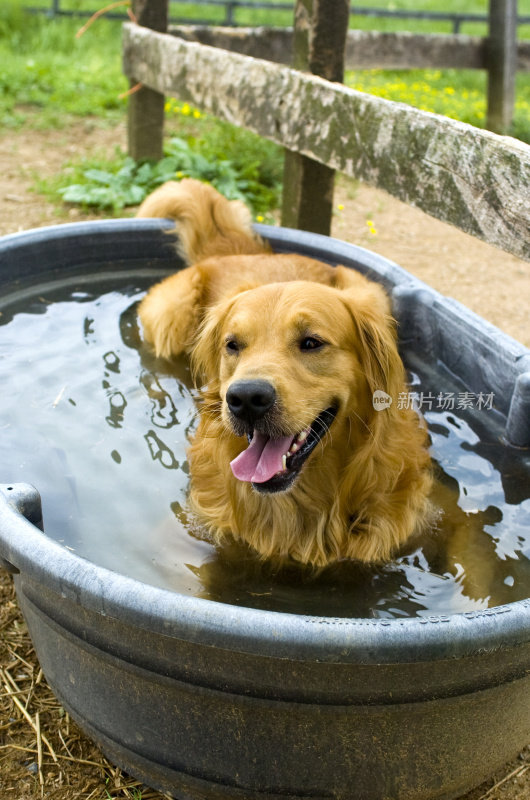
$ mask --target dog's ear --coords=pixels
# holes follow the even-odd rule
[[[247,283],[234,288],[222,300],[210,306],[205,312],[200,325],[196,333],[190,359],[194,379],[197,385],[205,383],[210,384],[219,378],[221,354],[223,350],[222,331],[223,323],[240,296],[256,287],[257,284]]]
[[[199,327],[203,310],[204,278],[196,267],[192,266],[174,274],[152,288],[140,304],[138,312],[142,324],[144,337],[153,347],[157,356],[168,358],[189,350]]]
[[[192,350],[190,359],[193,377],[196,385],[201,386],[206,384],[210,385],[218,380],[219,376],[221,341],[220,331],[224,317],[224,302],[208,309],[197,332]]]
[[[205,313],[201,324],[196,334],[190,358],[193,377],[196,384],[201,385],[208,384],[214,392],[215,388],[212,384],[217,384],[219,376],[222,345],[221,338],[221,329],[226,315],[232,304],[232,297],[210,307]]]
[[[404,368],[398,352],[396,324],[391,314],[390,299],[382,287],[350,269],[343,267],[337,267],[335,286],[341,290],[341,296],[349,311],[353,322],[355,333],[359,343],[359,356],[371,395],[375,390],[383,390],[396,400],[398,395],[402,391],[405,378]]]

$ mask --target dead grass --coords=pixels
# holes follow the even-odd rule
[[[161,800],[166,796],[144,786],[107,761],[100,751],[82,732],[60,705],[47,684],[37,661],[25,623],[18,609],[11,580],[7,573],[0,571],[0,797],[4,800],[36,800],[41,797],[56,800],[106,800],[110,798],[126,798],[130,800]]]

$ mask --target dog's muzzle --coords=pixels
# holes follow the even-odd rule
[[[277,401],[277,396],[274,387],[266,381],[259,380],[237,381],[229,387],[226,396],[226,402],[232,416],[234,433],[241,435],[246,433],[249,443],[248,447],[233,460],[230,465],[234,476],[239,480],[251,483],[255,489],[261,493],[274,493],[288,490],[295,481],[307,459],[328,431],[335,418],[338,409],[335,405],[327,408],[313,420],[310,426],[298,432],[273,432],[271,423]]]

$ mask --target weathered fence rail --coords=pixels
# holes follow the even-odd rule
[[[385,32],[349,30],[346,37],[345,69],[441,69],[445,68],[466,69],[487,69],[489,65],[488,38],[446,34],[419,34],[403,32]],[[293,49],[293,29],[261,27],[255,28],[230,28],[219,26],[207,26],[171,25],[168,32],[183,39],[291,66]],[[516,67],[518,71],[530,71],[530,41],[519,41],[517,47],[517,58]]]
[[[383,189],[407,203],[503,249],[530,260],[530,147],[520,142],[411,107],[377,98],[284,66],[184,40],[129,23],[124,25],[123,61],[125,74],[160,94],[175,95],[220,118],[247,129],[336,170]]]

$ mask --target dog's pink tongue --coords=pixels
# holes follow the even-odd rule
[[[247,449],[245,450],[230,463],[234,476],[240,480],[256,483],[262,483],[267,481],[283,469],[282,456],[289,450],[293,437],[289,436],[272,439],[254,430],[253,437]]]

